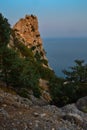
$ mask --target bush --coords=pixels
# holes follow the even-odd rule
[[[29,94],[27,89],[24,88],[20,89],[21,90],[17,93],[22,97],[27,98],[29,98]]]
[[[55,75],[53,79],[52,77],[49,83],[50,88],[50,92],[52,100],[52,102],[51,103],[56,105],[59,106],[63,106],[67,100],[67,99],[64,94],[63,89],[63,80],[58,78],[57,78]]]
[[[3,16],[0,12],[0,47],[3,46],[5,46],[9,43],[11,31],[10,24],[9,24],[7,19],[3,17]]]
[[[51,69],[41,66],[43,65],[38,64],[38,70],[41,78],[48,80],[52,79],[55,75],[54,71],[51,70]]]
[[[32,51],[30,50],[32,49],[30,49],[21,42],[16,38],[14,38],[14,43],[19,52],[21,53],[23,57],[28,57],[32,59],[34,59],[34,56]]]
[[[46,59],[42,59],[41,61],[44,65],[48,66],[48,61]]]

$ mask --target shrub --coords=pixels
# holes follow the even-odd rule
[[[0,12],[0,47],[3,46],[5,46],[9,43],[11,31],[10,24],[9,24],[7,19],[3,17],[3,16]]]
[[[23,88],[22,89],[21,88],[19,92],[18,90],[18,94],[22,97],[27,98],[29,98],[29,94],[27,89]]]
[[[23,58],[25,56],[26,57],[30,57],[28,58],[34,59],[34,56],[32,51],[30,50],[32,49],[30,49],[21,42],[16,38],[14,38],[14,43],[16,47],[17,49],[18,47],[18,51],[22,54]]]
[[[47,66],[48,66],[48,61],[46,59],[42,59],[41,62]]]

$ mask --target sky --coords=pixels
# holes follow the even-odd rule
[[[53,38],[70,37],[87,37],[87,0],[0,0],[0,11],[4,16],[5,17],[9,20],[9,22],[11,25],[12,26],[21,18],[25,17],[26,14],[33,14],[37,16],[38,17],[39,25],[39,30],[42,37],[45,38],[49,37]]]

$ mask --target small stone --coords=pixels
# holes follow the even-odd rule
[[[17,130],[19,129],[13,128],[13,130]]]
[[[55,130],[55,128],[52,128],[52,130]]]
[[[4,104],[1,106],[5,107],[8,105]]]
[[[8,112],[6,110],[5,111],[3,107],[1,110],[0,108],[0,112],[5,116],[3,117],[7,117],[8,119],[9,115]]]
[[[34,114],[35,117],[39,116],[39,115],[36,111]]]
[[[29,124],[31,127],[33,123],[31,122]]]
[[[41,121],[37,120],[35,122],[35,127],[38,128],[39,124],[39,122]]]
[[[12,123],[12,127],[13,126],[16,124]]]
[[[46,116],[46,113],[44,113],[39,116],[42,118]]]
[[[22,112],[19,112],[20,115],[22,115]]]

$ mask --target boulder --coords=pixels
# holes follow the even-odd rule
[[[76,103],[77,108],[82,111],[87,113],[87,95],[86,97],[80,98]]]

